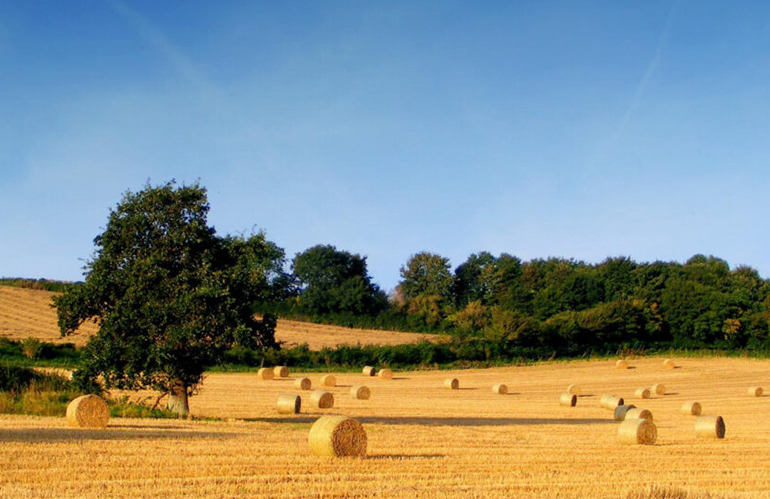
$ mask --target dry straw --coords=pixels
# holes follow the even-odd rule
[[[579,396],[582,394],[581,388],[578,385],[572,384],[567,387],[567,393],[572,394]]]
[[[627,412],[632,409],[637,407],[629,403],[629,405],[621,405],[616,408],[614,412],[614,419],[617,421],[624,421],[626,417]]]
[[[674,361],[671,359],[665,359],[663,363],[664,367],[669,369],[673,369],[676,367]]]
[[[493,385],[492,389],[493,393],[503,395],[508,393],[508,389],[507,385],[500,383]]]
[[[458,390],[459,388],[459,380],[456,378],[448,378],[444,380],[444,384],[445,388],[451,389],[454,390]]]
[[[274,377],[274,373],[273,369],[269,368],[260,368],[257,373],[257,375],[258,379],[263,380],[272,380]]]
[[[330,375],[326,375],[321,378],[321,384],[322,386],[331,387],[335,387],[336,385],[336,378],[334,375],[328,374]]]
[[[367,450],[367,435],[362,425],[356,420],[343,416],[325,416],[318,419],[311,428],[308,437],[309,446],[312,453],[319,456],[342,457],[365,457]]]
[[[376,370],[374,367],[370,366],[365,366],[362,371],[363,375],[368,376],[375,376],[376,374]]]
[[[285,378],[289,376],[289,369],[285,366],[278,366],[273,369],[274,375],[276,377]]]
[[[312,386],[312,382],[309,378],[305,377],[301,378],[298,378],[294,380],[294,387],[301,390],[310,390]]]
[[[560,396],[560,405],[573,407],[576,406],[577,400],[577,395],[569,393],[562,393]]]
[[[607,409],[614,410],[619,406],[624,405],[624,399],[613,395],[603,395],[600,400],[600,406]]]
[[[686,415],[693,415],[698,416],[702,413],[702,408],[700,403],[693,401],[688,401],[683,403],[681,407],[681,412]]]
[[[761,397],[763,394],[763,389],[760,387],[750,387],[748,390],[749,395],[753,397]]]
[[[644,399],[648,399],[651,397],[651,393],[649,389],[645,388],[640,388],[635,391],[635,395],[637,398]]]
[[[322,390],[316,390],[311,393],[310,398],[313,406],[323,409],[333,408],[334,403],[334,397],[332,393]]]
[[[653,420],[653,415],[649,410],[633,407],[635,408],[630,409],[627,411],[624,419],[646,419]]]
[[[653,421],[649,419],[635,419],[627,418],[619,425],[618,432],[618,438],[620,443],[627,444],[635,444],[650,445],[654,444],[657,438],[657,428]]]
[[[658,383],[657,384],[653,384],[651,388],[651,391],[658,395],[665,395],[666,391],[666,387],[664,384]]]
[[[628,362],[625,360],[621,359],[616,361],[615,367],[619,369],[628,369]]]
[[[725,424],[723,418],[720,416],[702,416],[697,418],[695,425],[695,433],[698,438],[713,438],[722,439],[725,435]]]
[[[109,409],[105,400],[96,395],[85,395],[76,398],[69,403],[66,412],[66,418],[70,426],[81,428],[102,428],[106,427],[110,416]]]
[[[369,388],[365,386],[352,386],[350,389],[351,398],[361,400],[369,400],[371,393]]]
[[[278,396],[277,405],[277,411],[282,414],[296,414],[300,413],[301,405],[301,397],[297,395],[283,393]]]
[[[393,377],[393,371],[390,369],[385,368],[387,369],[381,369],[381,370],[377,372],[377,376],[383,379],[392,379]]]

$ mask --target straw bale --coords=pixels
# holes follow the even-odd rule
[[[289,369],[285,366],[277,366],[273,368],[274,376],[274,377],[281,378],[285,378],[289,376]]]
[[[640,388],[635,391],[635,396],[638,398],[644,399],[648,399],[652,396],[651,395],[650,389],[646,388]]]
[[[369,388],[365,386],[352,386],[350,389],[351,398],[361,400],[369,400],[371,393]]]
[[[324,390],[316,390],[311,393],[310,398],[313,406],[318,408],[325,409],[332,408],[334,405],[334,398],[333,394]]]
[[[498,384],[493,385],[492,389],[493,393],[503,395],[508,393],[508,386],[502,383],[498,383]]]
[[[311,428],[308,437],[309,446],[312,453],[318,456],[341,457],[365,457],[367,450],[367,435],[365,430],[359,422],[345,416],[325,416],[318,419]]]
[[[614,419],[617,421],[621,421],[625,420],[627,412],[631,409],[635,409],[637,407],[632,404],[627,405],[621,405],[616,407],[614,413]]]
[[[702,413],[702,408],[701,404],[695,401],[687,401],[682,404],[680,411],[686,415],[693,415],[698,416]]]
[[[666,391],[666,387],[665,385],[660,383],[656,383],[651,386],[651,391],[656,394],[659,395],[665,395]]]
[[[664,367],[669,369],[673,369],[676,367],[674,361],[671,359],[665,359],[663,362]]]
[[[711,438],[722,439],[725,435],[725,424],[723,418],[720,416],[701,416],[696,419],[695,428],[696,436],[699,438]]]
[[[263,367],[258,370],[257,374],[257,378],[261,380],[272,380],[274,377],[274,373],[273,369],[269,368],[265,368]]]
[[[600,406],[606,409],[615,410],[615,408],[621,405],[624,405],[624,399],[620,397],[617,397],[613,395],[603,395],[600,400]]]
[[[297,395],[291,394],[281,393],[278,398],[277,403],[277,411],[282,414],[296,414],[300,413],[301,405],[301,397]]]
[[[301,377],[303,378],[298,378],[294,380],[294,387],[301,390],[310,390],[312,386],[312,382],[309,378],[305,377]]]
[[[577,402],[577,395],[569,393],[562,393],[560,396],[560,405],[565,406],[575,407]]]
[[[362,371],[363,375],[368,376],[375,376],[376,374],[376,370],[374,367],[370,366],[365,366]]]
[[[458,390],[459,388],[459,380],[456,378],[448,378],[444,380],[444,384],[445,388],[451,389],[454,390]]]
[[[628,369],[628,363],[626,360],[620,359],[616,361],[615,367],[619,369]]]
[[[321,384],[322,386],[331,387],[335,387],[336,385],[336,378],[334,375],[328,374],[330,375],[324,375],[321,379]]]
[[[105,428],[110,418],[109,408],[105,400],[96,395],[85,395],[76,398],[68,404],[66,412],[66,418],[70,426],[81,428]]]
[[[654,415],[648,410],[635,407],[627,411],[624,419],[647,419],[652,420]]]
[[[377,372],[377,376],[383,379],[392,379],[393,375],[393,371],[390,369],[385,368],[387,369],[382,369]]]
[[[572,384],[567,387],[566,393],[573,394],[579,396],[583,393],[581,389],[578,385]]]
[[[627,418],[619,425],[618,432],[618,439],[621,444],[635,444],[650,445],[654,444],[657,438],[657,428],[653,421],[649,419],[637,419]]]
[[[763,394],[763,389],[760,387],[750,387],[748,390],[749,395],[753,397],[761,397]]]

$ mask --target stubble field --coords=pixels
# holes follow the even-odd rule
[[[273,407],[279,392],[301,393],[306,403],[310,392],[296,392],[291,379],[258,381],[255,374],[211,374],[190,406],[196,415],[224,418],[220,421],[111,420],[108,429],[92,431],[67,428],[63,419],[0,416],[0,497],[166,498],[173,497],[339,498],[378,497],[388,498],[641,497],[770,497],[770,397],[748,397],[748,386],[766,384],[770,361],[743,359],[676,359],[679,369],[664,369],[661,358],[632,359],[630,370],[617,370],[611,361],[581,361],[479,370],[397,373],[392,381],[339,373],[333,410],[303,408],[302,415],[279,416]],[[322,414],[342,414],[358,418],[369,433],[369,457],[365,459],[318,458],[308,453],[307,434],[311,423]],[[660,436],[654,446],[618,446],[616,425],[609,410],[599,408],[599,396],[611,392],[653,412]],[[696,440],[693,418],[678,413],[684,400],[699,400],[706,414],[724,416],[728,430],[725,440]],[[558,396],[570,382],[580,384],[584,394],[574,408],[558,406]],[[666,383],[669,394],[644,401],[633,399],[634,389],[658,382]],[[351,400],[348,387],[363,382],[372,389],[371,400]],[[462,389],[453,391],[442,388],[443,378],[457,376]],[[508,384],[509,395],[493,395],[491,385],[500,382]],[[315,389],[321,375],[310,374]],[[652,485],[659,492],[649,495]]]

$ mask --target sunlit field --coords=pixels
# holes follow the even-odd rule
[[[322,410],[306,407],[296,416],[277,415],[274,402],[281,392],[300,393],[306,403],[310,392],[296,392],[293,378],[259,381],[255,374],[210,374],[198,395],[190,400],[194,415],[221,420],[112,420],[106,430],[69,430],[64,419],[0,416],[0,497],[209,497],[416,497],[420,498],[599,497],[648,497],[651,485],[659,486],[657,497],[744,497],[770,497],[770,397],[748,397],[748,386],[767,384],[768,361],[741,359],[676,359],[677,369],[664,369],[661,358],[631,359],[631,370],[616,370],[612,361],[580,361],[467,371],[397,372],[392,381],[355,374],[338,374],[334,409]],[[319,458],[308,453],[307,434],[311,423],[322,414],[345,414],[362,421],[370,438],[368,459]],[[610,392],[653,412],[659,436],[654,446],[622,446],[617,443],[617,427],[610,411],[599,407],[599,396]],[[699,400],[705,414],[724,416],[728,432],[724,440],[695,439],[693,417],[678,413],[685,400]],[[584,393],[574,408],[558,406],[558,395],[572,382],[580,385]],[[633,399],[634,390],[657,382],[667,384],[669,394],[646,400]],[[371,400],[351,400],[348,387],[363,382],[372,389]],[[447,376],[459,378],[461,390],[451,391],[441,386]],[[493,395],[491,385],[500,382],[508,384],[509,395]],[[321,375],[309,374],[316,388]]]

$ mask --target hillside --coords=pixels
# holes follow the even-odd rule
[[[58,331],[56,312],[51,306],[51,300],[55,293],[46,291],[0,286],[0,337],[7,337],[13,339],[21,339],[32,337],[45,341],[55,343],[71,342],[80,345],[84,344],[89,336],[95,333],[97,329],[94,324],[85,324],[73,336],[61,338]],[[426,339],[435,338],[435,335],[386,331],[355,329],[286,320],[278,320],[276,338],[287,346],[307,343],[314,350],[344,344],[370,344],[389,345],[413,343]]]

